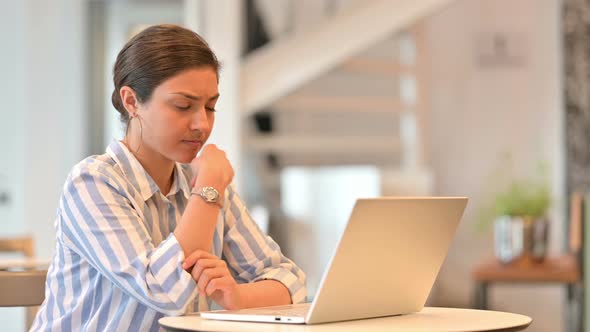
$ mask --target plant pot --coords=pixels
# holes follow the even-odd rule
[[[531,233],[531,244],[530,257],[532,261],[538,262],[542,262],[545,258],[547,254],[548,244],[549,225],[549,221],[545,216],[540,218],[534,219],[532,226]]]
[[[511,263],[517,260],[524,260],[530,262],[540,262],[544,260],[547,251],[548,237],[548,221],[545,217],[534,219],[530,217],[508,216],[500,216],[495,219],[494,224],[494,252],[499,261],[505,264]]]

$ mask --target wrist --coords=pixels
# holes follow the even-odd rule
[[[224,196],[222,191],[220,191],[215,187],[208,185],[203,185],[203,186],[195,184],[191,191],[191,196],[198,196],[198,198],[204,202],[218,207],[223,209]]]
[[[222,180],[215,177],[209,176],[204,176],[198,175],[200,176],[196,177],[192,183],[192,188],[211,187],[213,187],[220,192],[224,190],[226,186]]]
[[[238,284],[236,285],[237,303],[238,309],[242,309],[249,308],[252,306],[249,303],[248,288],[247,284]]]

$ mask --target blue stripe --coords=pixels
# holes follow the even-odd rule
[[[158,313],[156,316],[156,318],[154,320],[155,324],[152,325],[149,331],[152,332],[159,332],[161,329],[158,323],[157,322],[159,318],[163,317],[164,316]],[[158,317],[159,316],[161,317]]]
[[[101,287],[103,279],[97,275],[97,277],[91,285],[94,286],[95,293],[95,297],[93,298],[91,310],[93,314],[89,318],[86,322],[90,322],[91,319],[97,319],[96,315],[99,311],[101,307],[103,293],[102,292],[102,287]]]
[[[88,277],[88,281],[89,285],[84,285],[86,293],[82,307],[81,323],[88,322],[91,316],[92,310],[91,304],[92,304],[91,300],[95,298],[96,291],[96,287],[91,286],[97,282],[98,276],[94,268],[87,268]]]
[[[232,202],[231,206],[231,210],[235,217],[236,221],[235,227],[237,228],[239,234],[245,238],[254,254],[258,259],[263,259],[265,256],[265,254],[257,241],[253,237],[251,228],[247,228],[243,219],[240,211],[236,204]],[[257,225],[253,221],[249,220],[250,222],[248,226],[250,227],[254,227]],[[246,217],[249,219],[251,218],[248,216]]]
[[[49,291],[49,298],[45,300],[47,305],[46,314],[46,320],[47,322],[51,322],[53,317],[55,301],[55,295],[52,291],[51,286],[57,280],[53,279],[50,282],[49,278],[48,280],[46,286]]]
[[[71,331],[75,330],[72,325],[72,320],[73,316],[72,307],[75,307],[76,303],[74,299],[80,298],[80,292],[81,284],[80,277],[81,279],[80,268],[80,262],[79,257],[74,253],[67,253],[63,255],[69,254],[72,260],[71,267],[71,273],[70,277],[72,282],[72,298],[68,302],[70,306],[68,309],[68,314],[64,320],[62,327],[66,331]],[[62,251],[65,252],[65,251],[62,247]]]
[[[174,286],[179,277],[178,276],[176,272],[177,271],[172,271],[164,280],[162,283],[162,287],[166,289],[172,289]]]
[[[128,331],[140,331],[141,324],[143,323],[147,308],[146,306],[139,304],[138,304],[136,309],[133,315],[133,317],[129,325],[129,327],[124,328]]]
[[[214,254],[218,256],[219,257],[221,256],[222,248],[223,248],[222,237],[221,233],[223,233],[218,230],[224,225],[219,226],[221,225],[217,224],[215,229],[213,237],[213,242]]]
[[[156,276],[166,265],[168,265],[172,258],[176,256],[181,248],[177,245],[173,245],[175,246],[170,246],[163,254],[154,261],[152,263],[152,270]]]
[[[106,327],[106,324],[110,321],[110,317],[108,315],[111,307],[113,292],[113,288],[109,285],[107,281],[101,278],[99,286],[99,290],[102,290],[97,294],[100,296],[104,295],[105,299],[99,302],[99,306],[97,307],[98,311],[97,324],[97,331],[105,331]],[[105,286],[107,288],[106,293],[104,290]]]
[[[114,317],[110,320],[109,324],[111,327],[110,331],[111,330],[116,331],[114,330],[119,330],[119,326],[120,322],[124,315],[126,316],[130,315],[132,316],[135,314],[136,310],[130,310],[129,305],[130,301],[132,301],[133,302],[130,297],[126,296],[125,297],[123,292],[119,306],[121,308],[128,308],[127,311],[119,310],[115,311]],[[110,305],[106,307],[110,307]],[[125,330],[129,331],[128,329]]]
[[[63,251],[61,251],[57,254],[60,258],[58,266],[59,275],[62,277],[57,278],[58,287],[56,291],[56,303],[59,313],[62,317],[65,313],[64,302],[67,294],[67,290],[65,286],[65,282],[64,278],[67,278],[65,270],[65,259]]]
[[[144,218],[143,223],[149,233],[149,234],[153,234],[153,226],[152,228],[153,222],[153,216],[151,213],[150,207],[147,201],[144,204],[144,213],[143,211]]]
[[[166,218],[161,218],[159,222],[160,226],[161,232],[166,233],[170,233],[171,226],[169,222],[170,220],[174,220],[176,217],[176,209],[172,202],[173,198],[172,196],[170,202],[164,203],[167,207],[166,212],[167,210],[167,214]]]

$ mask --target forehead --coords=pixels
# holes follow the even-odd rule
[[[208,98],[218,94],[218,80],[216,72],[211,67],[199,68],[187,69],[164,81],[155,89],[155,93],[164,93],[183,92],[192,94],[198,96]]]

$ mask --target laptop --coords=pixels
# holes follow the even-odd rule
[[[358,199],[326,271],[323,276],[313,302],[303,304],[235,310],[224,310],[201,312],[200,316],[206,319],[282,323],[312,324],[408,314],[422,310],[451,243],[453,236],[462,217],[468,199],[463,197],[385,197],[370,199]]]

